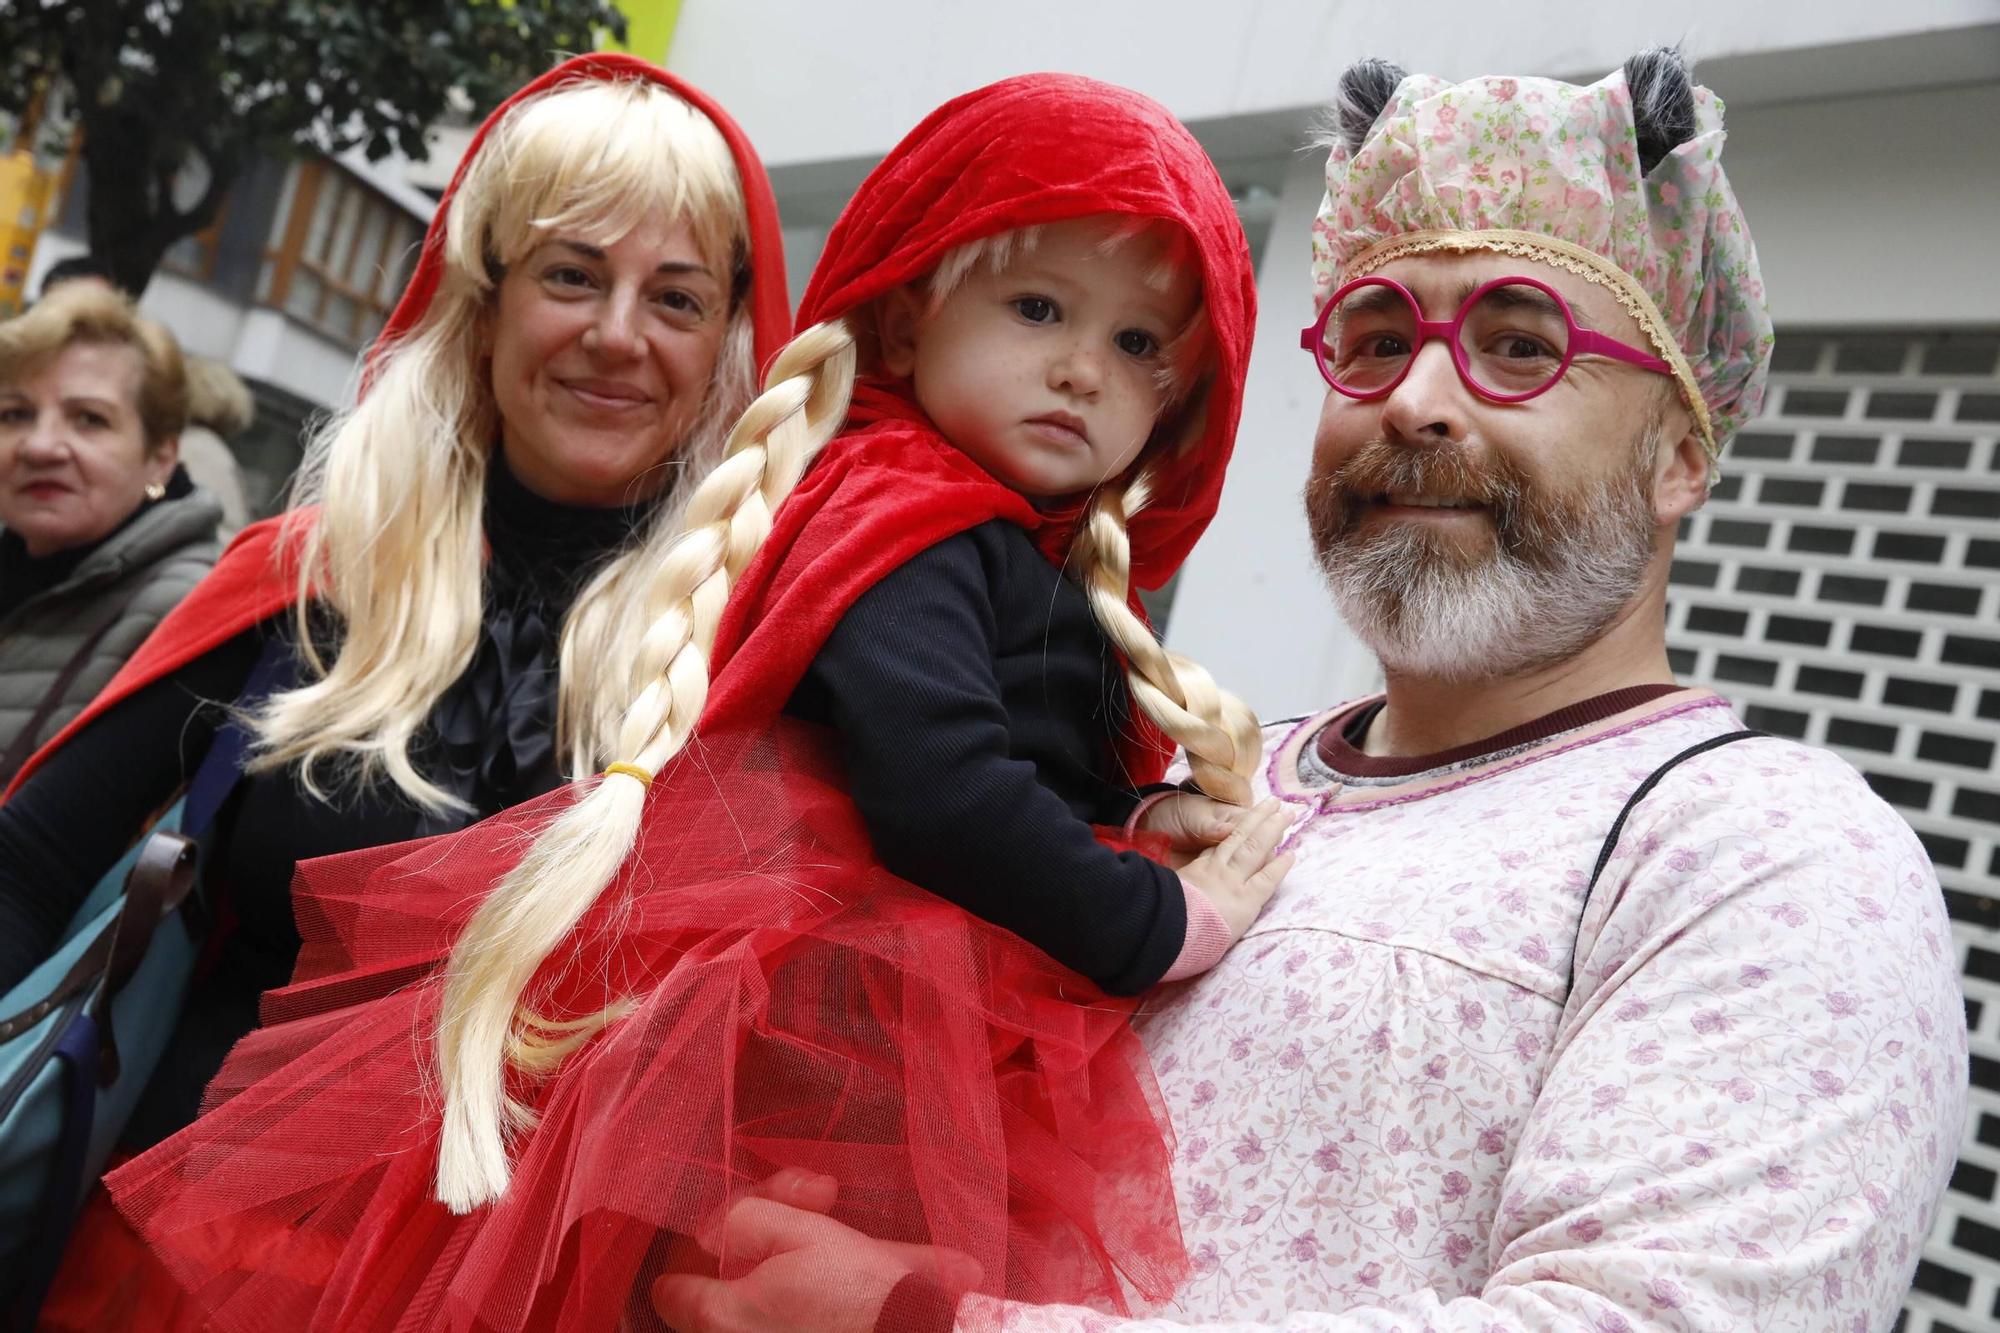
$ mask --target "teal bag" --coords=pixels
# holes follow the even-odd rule
[[[196,882],[197,839],[206,833],[237,782],[251,742],[242,717],[296,674],[296,663],[285,640],[272,637],[184,794],[132,849],[102,877],[68,924],[55,953],[0,999],[0,1316],[0,1328],[30,1328],[58,1268],[79,1208],[131,1117],[174,1031],[204,940],[208,914]]]
[[[201,947],[202,907],[195,890],[196,845],[178,832],[184,806],[177,802],[150,834],[101,879],[69,924],[55,952],[0,1000],[0,1272],[9,1275],[0,1288],[7,1306],[30,1320],[53,1277],[81,1200],[102,1170],[172,1034]]]

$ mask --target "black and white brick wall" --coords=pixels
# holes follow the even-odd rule
[[[2000,763],[2000,332],[1904,333],[1780,334],[1766,411],[1731,446],[1711,502],[1685,524],[1673,575],[1668,621],[1670,656],[1681,679],[1711,685],[1737,702],[1749,724],[1842,752],[1913,826],[1932,855],[1954,921],[1972,1037],[1972,1092],[1961,1158],[1900,1325],[1910,1333],[2000,1330]]]

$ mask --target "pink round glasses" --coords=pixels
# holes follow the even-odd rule
[[[1301,332],[1301,348],[1311,351],[1328,385],[1348,397],[1366,400],[1386,395],[1402,382],[1426,340],[1445,339],[1462,382],[1484,398],[1501,403],[1525,402],[1552,389],[1578,355],[1602,355],[1658,374],[1674,374],[1668,362],[1608,336],[1579,327],[1565,298],[1546,282],[1524,276],[1494,278],[1470,292],[1451,321],[1425,320],[1416,296],[1393,279],[1370,275],[1345,284],[1330,297],[1313,324]]]

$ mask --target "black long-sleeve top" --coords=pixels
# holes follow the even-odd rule
[[[839,733],[851,789],[884,864],[895,873],[1015,933],[1114,994],[1136,993],[1158,981],[1175,962],[1186,935],[1186,899],[1174,872],[1136,853],[1112,851],[1096,840],[1089,824],[1122,824],[1139,798],[1117,763],[1113,739],[1129,724],[1128,699],[1119,665],[1078,587],[1047,562],[1022,528],[994,520],[927,549],[874,585],[846,612],[786,707],[793,716],[831,724]]]
[[[203,1090],[235,1041],[255,1027],[260,992],[289,983],[299,946],[289,894],[297,861],[448,831],[552,789],[563,781],[553,743],[557,647],[563,615],[590,573],[628,538],[640,516],[630,511],[573,509],[541,500],[496,466],[488,491],[484,518],[490,547],[480,639],[473,661],[434,706],[413,759],[425,776],[472,805],[474,813],[429,817],[394,788],[379,783],[323,803],[300,788],[296,768],[246,775],[218,814],[204,861],[204,883],[226,923],[213,965],[192,987],[179,1024],[127,1135],[128,1146],[146,1146],[194,1119]],[[56,752],[0,811],[0,992],[13,985],[49,953],[66,921],[143,825],[197,770],[261,654],[277,635],[296,670],[288,616],[247,631],[119,703]]]

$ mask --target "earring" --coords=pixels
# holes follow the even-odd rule
[[[145,498],[149,501],[157,502],[165,498],[167,492],[164,483],[154,481],[146,484],[143,491]]]

